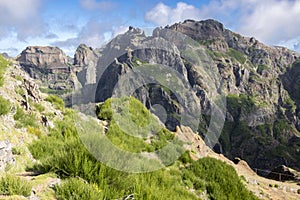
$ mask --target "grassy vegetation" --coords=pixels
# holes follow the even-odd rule
[[[103,194],[99,188],[94,184],[89,184],[83,180],[82,179],[74,178],[70,178],[60,185],[56,185],[55,188],[56,196],[58,199],[67,200],[71,199],[74,200],[97,200],[104,199]]]
[[[0,87],[2,87],[4,83],[4,74],[9,64],[9,63],[6,59],[5,60],[1,54],[0,56]]]
[[[233,167],[230,166],[221,161],[211,158],[206,157],[191,163],[192,164],[183,170],[183,180],[187,183],[192,186],[193,189],[200,193],[206,190],[211,200],[212,199],[257,199],[253,194],[246,190],[241,180],[236,173]]]
[[[258,64],[257,73],[262,74],[263,71],[265,70],[269,70],[269,67],[267,65],[261,64],[259,66]]]
[[[284,104],[289,108],[294,111],[295,111],[296,107],[296,104],[289,96],[284,100]]]
[[[208,46],[215,43],[217,41],[214,39],[210,39],[212,40],[198,40],[198,41],[201,45]]]
[[[26,127],[33,127],[38,128],[38,126],[36,118],[34,114],[35,113],[25,113],[23,109],[19,107],[17,107],[17,110],[14,116],[14,120],[16,120],[16,126],[17,128]]]
[[[45,100],[53,104],[56,109],[63,110],[64,106],[65,106],[64,101],[59,97],[55,95],[49,95]]]
[[[38,112],[43,113],[41,112],[45,111],[45,108],[42,104],[38,103],[34,103],[33,106]]]
[[[152,115],[143,105],[143,104],[136,99],[132,97],[125,97],[118,99],[109,99],[104,103],[99,105],[96,110],[99,119],[104,120],[109,120],[110,122],[106,134],[112,143],[123,149],[127,151],[134,152],[140,152],[145,151],[149,152],[157,150],[161,148],[166,145],[168,141],[172,141],[174,138],[174,134],[159,125],[158,120],[152,116]],[[145,139],[150,137],[151,142],[150,144],[145,142]]]
[[[49,135],[44,135],[30,145],[30,150],[33,156],[41,162],[33,168],[43,173],[54,172],[60,177],[65,179],[61,185],[55,187],[56,197],[62,199],[118,199],[133,194],[135,199],[151,200],[154,199],[198,199],[201,191],[207,191],[210,199],[214,199],[219,198],[222,193],[223,199],[240,199],[245,197],[248,199],[255,199],[254,195],[247,191],[234,170],[225,164],[214,159],[202,159],[196,162],[191,159],[188,152],[184,153],[175,163],[167,168],[153,172],[138,174],[122,172],[106,166],[96,160],[89,152],[81,142],[75,124],[75,112],[70,111],[64,113],[64,119],[55,122],[55,128],[50,131]],[[174,138],[173,134],[168,131],[163,129],[151,138],[151,143],[145,141],[141,138],[134,137],[135,142],[131,142],[117,126],[117,122],[114,122],[114,112],[111,108],[122,108],[118,106],[114,107],[111,103],[116,101],[114,105],[127,105],[128,112],[123,113],[121,109],[119,113],[121,117],[130,117],[135,125],[145,125],[149,122],[155,124],[152,120],[152,117],[144,107],[135,98],[124,98],[120,99],[111,99],[97,107],[97,115],[102,119],[106,119],[109,123],[107,135],[111,141],[121,140],[117,137],[120,137],[131,145],[126,145],[121,142],[116,143],[126,150],[135,150],[137,149],[145,151],[158,149],[165,145]],[[197,192],[190,192],[195,188]]]
[[[241,52],[231,48],[229,48],[229,52],[228,50],[227,55],[234,58],[239,62],[242,64],[244,64],[246,61],[247,60],[244,54]]]
[[[242,94],[238,95],[234,94],[229,94],[227,97],[227,110],[230,112],[234,119],[237,119],[239,116],[241,112],[248,113],[249,113],[255,109],[255,101],[253,97]]]
[[[2,177],[0,181],[0,195],[21,195],[26,197],[30,196],[31,192],[31,185],[28,183],[29,182],[24,180],[19,177],[12,175],[6,175]]]
[[[1,95],[0,98],[0,116],[3,115],[5,115],[9,113],[10,109],[10,102],[2,97]]]

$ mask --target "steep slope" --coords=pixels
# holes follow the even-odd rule
[[[245,189],[244,184],[256,195],[264,199],[296,199],[300,195],[295,192],[300,188],[295,184],[275,182],[258,177],[248,168],[246,163],[237,165],[222,156],[215,153],[205,145],[204,141],[188,127],[177,127],[176,133],[172,133],[164,128],[154,116],[136,99],[132,97],[124,97],[120,99],[111,99],[102,104],[98,105],[97,114],[102,121],[85,116],[63,107],[63,102],[55,97],[40,93],[38,87],[34,82],[16,63],[8,67],[4,75],[4,83],[0,90],[1,96],[9,102],[11,109],[0,115],[1,124],[0,140],[7,140],[12,146],[13,160],[6,168],[1,181],[7,182],[7,176],[20,177],[24,182],[22,188],[28,184],[29,190],[23,196],[31,195],[27,199],[69,199],[75,195],[82,199],[124,198],[147,199],[187,199],[212,198],[255,199],[255,197]],[[182,141],[187,151],[173,164],[168,165],[165,169],[141,174],[132,174],[114,170],[98,162],[93,155],[86,151],[87,146],[83,147],[84,135],[88,136],[86,141],[96,141],[99,136],[93,137],[93,131],[96,126],[112,143],[127,151],[136,152],[145,151],[151,152],[161,148],[176,138]],[[146,140],[135,136],[147,133],[141,131],[150,121],[150,129],[155,132],[158,127],[161,131]],[[125,126],[118,123],[123,120],[127,122],[129,117],[134,123],[129,127],[135,135],[127,135]],[[6,193],[0,199],[25,199],[20,195],[9,195],[12,193]],[[228,164],[209,158],[201,158],[205,156],[210,156],[226,162]],[[243,179],[239,178],[233,168],[226,165],[232,165]],[[84,125],[83,133],[80,133],[80,125]],[[271,189],[268,184],[279,185]],[[1,194],[3,191],[3,183],[0,187]],[[136,125],[142,129],[132,129]],[[105,150],[105,146],[101,145],[101,151]],[[112,157],[112,148],[108,157]],[[190,155],[195,161],[191,160]]]
[[[30,199],[69,199],[75,196],[81,199],[104,199],[129,198],[133,196],[137,199],[194,199],[225,196],[232,196],[238,198],[242,196],[251,199],[257,199],[243,185],[233,168],[217,160],[208,158],[197,161],[192,161],[187,154],[174,163],[168,163],[167,167],[158,171],[139,174],[134,174],[118,171],[104,165],[95,159],[94,155],[87,151],[90,146],[84,146],[84,141],[94,142],[97,138],[105,135],[120,148],[131,151],[145,150],[150,152],[167,145],[170,141],[175,140],[175,135],[163,127],[155,116],[151,115],[149,111],[135,98],[112,99],[100,105],[97,110],[99,118],[107,120],[102,121],[85,116],[74,111],[63,107],[63,102],[56,97],[40,93],[38,87],[28,75],[15,63],[8,67],[4,75],[4,83],[0,90],[1,97],[5,99],[11,108],[0,115],[1,141],[6,140],[11,143],[13,156],[14,161],[9,163],[5,168],[5,172],[1,172],[0,199],[24,199],[24,195]],[[158,128],[162,130],[148,140],[122,135],[122,129],[116,127],[118,118],[111,114],[114,108],[110,102],[111,101],[120,103],[118,109],[126,110],[128,102],[130,106],[129,113],[134,120],[135,124],[142,128],[150,119],[153,132]],[[213,167],[218,167],[218,177],[227,176],[228,182],[218,182],[216,178],[206,176],[205,172],[214,173]],[[198,178],[190,177],[191,173],[200,173]],[[119,116],[124,120],[128,120],[123,115],[129,114],[125,112]],[[166,155],[158,154],[158,158],[164,159]],[[113,158],[111,148],[108,157]],[[100,150],[105,152],[105,144]],[[93,135],[96,126],[97,135]],[[82,132],[80,130],[81,124],[84,128]],[[1,109],[5,105],[1,101]],[[137,134],[145,134],[137,130]],[[225,189],[224,184],[231,189]],[[211,167],[206,169],[206,165]],[[27,84],[31,85],[28,89]]]
[[[239,157],[247,161],[252,168],[258,168],[264,170],[270,170],[280,165],[285,165],[300,170],[300,163],[298,155],[300,142],[299,135],[300,126],[299,93],[297,83],[299,54],[282,47],[269,47],[252,38],[244,37],[227,29],[219,22],[212,20],[199,21],[188,20],[165,27],[155,29],[152,36],[147,37],[142,30],[131,27],[127,32],[116,37],[100,51],[92,49],[84,45],[80,45],[75,53],[73,69],[73,87],[80,89],[68,99],[67,104],[79,108],[85,113],[94,114],[94,103],[102,102],[111,97],[133,96],[140,100],[146,107],[158,116],[168,129],[174,131],[179,124],[189,126],[203,137],[208,145],[217,152],[222,153],[231,159]]]
[[[216,151],[224,154],[230,158],[240,157],[248,162],[251,167],[269,170],[283,164],[299,170],[300,164],[297,154],[300,142],[299,137],[299,114],[297,101],[291,92],[295,86],[295,81],[289,81],[289,72],[289,68],[299,58],[299,54],[282,47],[269,47],[252,38],[244,37],[224,28],[222,24],[213,20],[200,21],[186,20],[186,21],[162,28],[154,29],[152,37],[146,37],[142,31],[131,27],[125,34],[117,36],[102,51],[96,70],[96,84],[86,84],[79,96],[73,96],[74,103],[101,102],[112,96],[132,95],[139,99],[149,109],[156,113],[170,130],[175,130],[176,126],[181,124],[189,126],[206,138],[208,130],[215,130],[216,137],[221,129],[220,142],[213,146]],[[221,122],[226,117],[223,130],[221,124],[211,122]],[[221,103],[215,99],[222,99]],[[227,102],[227,109],[223,108]]]

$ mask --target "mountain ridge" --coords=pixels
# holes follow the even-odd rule
[[[14,161],[7,160],[4,173],[0,181],[5,181],[5,177],[19,177],[18,181],[22,181],[23,187],[30,183],[29,193],[12,196],[10,192],[0,196],[1,199],[56,199],[63,198],[63,188],[69,184],[68,192],[78,195],[82,198],[89,199],[103,199],[103,194],[112,195],[110,191],[102,185],[96,187],[94,182],[90,182],[84,171],[91,173],[96,169],[89,171],[81,165],[84,161],[80,161],[78,174],[75,178],[66,174],[73,173],[72,166],[78,166],[73,158],[82,147],[79,143],[74,146],[73,133],[74,129],[71,118],[72,110],[63,107],[62,102],[50,95],[39,92],[38,86],[34,86],[36,95],[31,95],[32,90],[28,90],[24,82],[30,82],[30,85],[35,85],[34,81],[29,76],[17,63],[11,63],[4,75],[4,86],[0,88],[0,94],[10,102],[12,108],[19,107],[17,110],[12,109],[6,114],[0,116],[1,140],[5,139],[9,141],[11,146],[5,149],[12,155]],[[191,161],[187,153],[173,165],[169,166],[161,172],[146,173],[146,177],[150,176],[151,179],[144,182],[134,179],[130,179],[131,174],[123,174],[102,166],[101,169],[106,172],[106,176],[101,176],[101,184],[104,178],[109,178],[118,181],[118,186],[113,182],[109,188],[114,187],[119,189],[114,195],[120,197],[124,193],[126,197],[133,197],[138,199],[142,195],[149,198],[162,195],[170,195],[159,186],[158,192],[152,193],[154,185],[148,188],[150,182],[156,181],[156,174],[163,173],[159,180],[160,184],[165,184],[166,179],[169,179],[169,171],[175,178],[171,180],[171,185],[178,185],[176,191],[180,189],[181,193],[176,195],[187,195],[182,197],[189,199],[208,198],[212,195],[217,195],[224,198],[225,193],[215,193],[215,186],[210,186],[210,192],[205,192],[206,183],[199,181],[199,177],[189,174],[191,163],[196,163],[198,159],[209,169],[222,165],[222,170],[227,169],[230,164],[242,178],[238,185],[238,189],[234,195],[241,192],[244,184],[256,196],[263,199],[278,199],[285,198],[294,199],[298,197],[296,183],[284,183],[263,178],[256,175],[243,160],[236,164],[221,155],[214,153],[204,142],[200,136],[196,134],[188,127],[177,127],[176,133],[172,133],[186,143],[184,147],[195,161]],[[112,122],[94,119],[90,121],[96,121],[107,130],[111,129]],[[140,187],[145,184],[145,190],[138,189],[133,193],[132,187],[133,183]],[[127,184],[127,179],[131,180],[124,192],[120,191],[121,183]],[[69,160],[70,164],[61,169],[58,163]],[[105,109],[100,109],[102,118],[111,111]],[[209,173],[218,173],[218,178],[224,173],[217,168]],[[225,178],[233,177],[234,171],[229,171]],[[29,106],[21,107],[27,98]],[[41,171],[31,171],[35,169],[47,170],[40,175]],[[43,116],[47,116],[47,123],[42,122]],[[52,162],[57,163],[50,168],[46,168]],[[135,107],[143,106],[135,99],[134,102],[139,103]],[[84,154],[86,159],[91,162],[90,157]],[[211,158],[215,158],[223,162],[217,162]],[[80,113],[82,118],[89,118]],[[1,186],[0,193],[4,193]],[[245,190],[241,197],[245,197]],[[20,112],[27,117],[22,117]],[[207,173],[197,174],[202,176]],[[236,180],[241,178],[234,176]],[[273,189],[268,185],[274,185]],[[77,179],[80,183],[75,184]],[[3,156],[1,148],[0,155]],[[116,178],[122,176],[121,180]],[[79,192],[84,188],[83,193]],[[30,118],[34,120],[24,120]],[[182,175],[183,181],[180,181]]]
[[[194,110],[201,109],[200,125],[198,131],[204,138],[209,124],[207,120],[210,116],[211,108],[211,101],[208,97],[207,82],[203,81],[202,72],[198,71],[194,64],[182,57],[185,46],[176,42],[177,32],[190,37],[199,44],[210,57],[219,74],[219,78],[223,81],[226,93],[227,107],[225,126],[221,135],[217,150],[232,159],[237,156],[248,161],[252,167],[271,169],[283,164],[299,169],[299,161],[297,155],[299,141],[300,117],[299,106],[297,96],[291,95],[291,91],[297,92],[292,76],[298,74],[298,68],[296,62],[299,57],[299,53],[280,47],[269,47],[252,38],[244,37],[227,29],[220,23],[214,20],[199,21],[187,20],[186,21],[162,28],[155,29],[152,36],[148,37],[139,29],[131,28],[125,33],[118,36],[106,45],[100,52],[95,54],[91,49],[84,47],[85,51],[89,52],[91,63],[80,62],[86,66],[72,67],[72,73],[77,75],[80,85],[77,87],[82,94],[78,96],[73,95],[71,104],[103,101],[112,96],[116,83],[134,67],[141,66],[147,63],[163,64],[183,75],[183,79],[189,83],[194,91],[192,99],[195,103],[188,105]],[[134,95],[150,110],[154,104],[161,104],[170,114],[164,123],[171,130],[175,130],[176,126],[180,124],[176,117],[179,115],[181,109],[173,94],[164,88],[151,88],[143,87]],[[85,56],[79,55],[82,48],[78,48],[77,57],[83,60],[89,57],[87,53],[81,53]],[[188,99],[183,99],[183,110],[187,110]],[[151,49],[151,45],[157,48]]]

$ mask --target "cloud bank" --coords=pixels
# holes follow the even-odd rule
[[[18,38],[21,40],[25,40],[29,37],[44,34],[46,25],[40,20],[40,12],[41,0],[22,0],[14,1],[0,0],[0,39],[12,33],[12,31],[16,33]]]
[[[226,25],[234,25],[234,30],[248,36],[254,36],[260,40],[268,44],[277,44],[294,39],[300,35],[300,0],[242,0],[238,1],[234,0],[214,0],[207,4],[198,8],[192,5],[182,2],[177,3],[176,7],[171,7],[161,3],[159,3],[145,14],[145,20],[159,26],[162,26],[184,20],[188,18],[199,20],[210,18],[218,19]]]

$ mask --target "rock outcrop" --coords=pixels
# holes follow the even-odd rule
[[[44,70],[51,73],[60,72],[67,72],[71,71],[67,64],[67,58],[65,54],[62,50],[57,47],[50,47],[34,46],[30,46],[25,49],[17,59],[21,64],[23,66],[27,67],[36,68],[40,70]]]
[[[70,65],[68,64],[66,55],[62,50],[57,47],[29,46],[21,53],[17,60],[26,72],[28,72],[31,77],[38,81],[39,84],[44,88],[52,90],[71,90],[74,86],[71,74],[72,70]]]
[[[270,47],[263,44],[254,38],[244,37],[227,29],[220,23],[214,20],[197,21],[191,20],[186,21],[162,28],[155,29],[152,36],[147,37],[142,30],[131,27],[126,33],[119,35],[106,45],[100,52],[84,45],[80,45],[75,53],[73,66],[71,71],[75,72],[82,88],[81,93],[73,94],[72,103],[84,108],[81,104],[87,104],[101,102],[113,96],[118,97],[123,95],[134,96],[140,100],[148,109],[157,110],[157,105],[163,107],[167,115],[161,119],[170,130],[175,130],[177,125],[194,126],[193,130],[197,129],[203,138],[211,127],[215,136],[220,138],[214,149],[232,159],[239,157],[248,162],[251,167],[263,169],[271,169],[279,165],[285,165],[300,170],[300,162],[298,158],[300,122],[300,103],[298,82],[299,54],[282,47]],[[56,63],[61,63],[65,66],[67,59],[56,49],[57,54],[52,54],[56,59],[48,59],[49,66],[40,57],[39,48],[31,47],[24,51],[18,60],[22,63],[25,68],[34,69],[40,72],[53,64],[53,71],[31,75],[42,79],[40,74],[56,74]],[[218,105],[223,99],[228,105],[224,107]],[[67,80],[60,77],[56,80]],[[61,81],[68,85],[69,81]],[[59,71],[65,74],[69,72]],[[224,119],[224,127],[221,132]]]
[[[223,121],[222,112],[216,107],[212,97],[217,97],[221,93],[226,96],[227,104],[224,115],[226,119],[219,143],[215,144],[215,150],[233,159],[237,157],[247,161],[251,167],[263,169],[270,169],[283,163],[300,170],[300,164],[297,158],[297,147],[300,143],[299,134],[298,118],[295,101],[290,92],[282,81],[281,76],[286,74],[287,68],[293,64],[299,57],[297,53],[281,47],[269,47],[252,38],[244,37],[227,29],[219,22],[212,20],[200,21],[186,20],[186,21],[162,28],[154,29],[152,37],[147,37],[140,29],[130,28],[125,34],[119,35],[104,47],[98,61],[96,72],[96,84],[84,84],[82,91],[82,96],[78,103],[101,102],[112,96],[125,95],[132,95],[139,99],[149,109],[158,104],[166,110],[167,116],[163,121],[170,130],[175,130],[177,125],[184,125],[189,126],[189,124],[182,124],[183,115],[191,110],[200,115],[198,132],[205,138],[210,123],[210,119],[217,116],[214,122]],[[188,94],[182,97],[177,93],[182,93],[175,84],[176,75],[160,71],[156,74],[152,74],[148,70],[145,74],[155,78],[160,73],[164,80],[163,84],[148,84],[150,80],[142,76],[132,77],[126,82],[123,77],[129,76],[134,71],[148,65],[149,69],[154,66],[162,66],[179,74],[182,80],[189,85]],[[213,129],[218,133],[220,129],[217,123],[213,123]],[[121,84],[123,91],[116,90]],[[198,116],[191,114],[197,122]],[[133,89],[129,85],[133,85],[137,88]],[[219,112],[219,116],[211,113]],[[278,156],[288,154],[290,156]]]
[[[14,160],[12,152],[12,147],[9,141],[0,141],[0,172],[4,172],[6,167],[8,164],[12,164],[14,161]]]
[[[74,56],[74,65],[76,68],[77,73],[77,77],[80,83],[84,86],[84,85],[95,84],[96,82],[96,72],[97,64],[100,54],[98,51],[86,46],[85,44],[81,44],[77,49]]]

